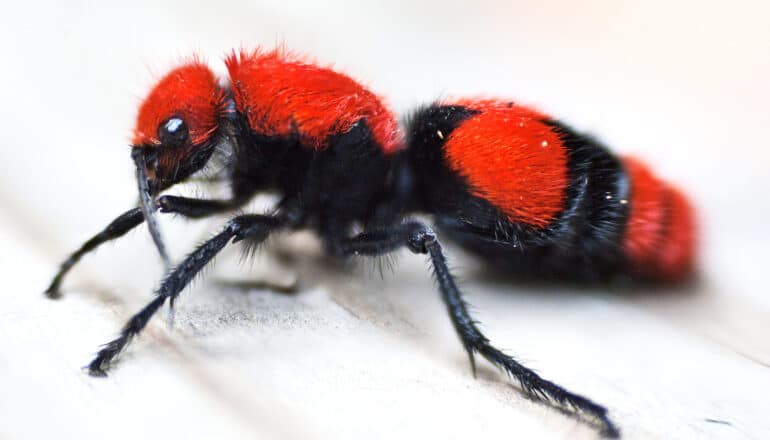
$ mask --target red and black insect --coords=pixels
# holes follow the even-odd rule
[[[667,281],[685,279],[693,269],[694,249],[693,215],[683,194],[658,179],[637,160],[616,158],[596,141],[537,111],[513,103],[490,100],[463,100],[435,103],[418,110],[408,119],[404,137],[395,117],[380,98],[347,76],[280,51],[232,53],[226,60],[230,81],[222,86],[208,67],[195,59],[171,71],[157,83],[140,107],[132,147],[142,204],[118,217],[65,261],[46,293],[57,297],[62,278],[81,257],[103,243],[118,237],[147,220],[159,250],[165,256],[160,235],[151,220],[155,210],[195,218],[235,210],[261,191],[275,191],[283,196],[270,215],[238,215],[178,264],[163,279],[154,299],[126,323],[118,338],[103,346],[88,368],[92,375],[104,375],[113,360],[167,300],[170,307],[196,274],[231,241],[261,242],[274,232],[309,228],[318,233],[328,253],[335,256],[380,256],[404,248],[429,256],[448,313],[475,370],[474,357],[477,353],[513,376],[528,393],[598,418],[608,436],[620,435],[603,406],[545,379],[494,347],[478,328],[450,272],[436,231],[418,220],[404,220],[409,213],[430,214],[438,231],[478,254],[485,261],[525,277],[602,281],[620,275],[646,280]],[[232,195],[228,200],[202,200],[158,194],[198,172],[221,151],[227,152],[226,171]],[[353,234],[353,224],[363,224],[363,233]]]

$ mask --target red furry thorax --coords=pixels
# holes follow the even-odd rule
[[[402,148],[401,134],[396,118],[384,104],[382,99],[346,75],[311,63],[280,49],[270,51],[234,52],[226,58],[225,62],[229,72],[233,94],[237,108],[247,119],[251,129],[268,136],[285,136],[297,134],[303,143],[315,149],[324,149],[330,135],[346,132],[358,121],[365,118],[375,139],[386,154]]]

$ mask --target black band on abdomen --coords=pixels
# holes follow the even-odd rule
[[[604,266],[609,269],[622,263],[623,254],[621,245],[628,219],[630,190],[627,174],[620,160],[609,152],[601,143],[589,136],[577,133],[563,123],[553,120],[542,121],[552,127],[559,135],[568,153],[568,163],[570,183],[567,189],[567,202],[564,211],[551,227],[554,233],[554,239],[563,243],[572,243],[573,251],[578,251],[579,256],[590,261],[595,265]]]

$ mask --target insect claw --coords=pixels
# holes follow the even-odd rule
[[[90,364],[82,367],[83,371],[93,377],[106,377],[108,376],[106,372],[102,367],[101,364],[95,366],[95,361]]]
[[[44,293],[45,296],[50,299],[59,299],[62,297],[61,293],[58,288],[58,287],[51,286],[45,290]]]
[[[175,309],[172,301],[169,306],[169,308],[167,314],[167,326],[169,330],[173,330],[174,326],[175,316]]]
[[[474,379],[477,379],[477,372],[474,354],[472,349],[468,349],[467,351],[468,357],[470,363],[472,374]]]

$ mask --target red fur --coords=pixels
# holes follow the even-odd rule
[[[287,53],[280,49],[267,52],[261,50],[233,52],[225,61],[229,72],[237,109],[246,116],[252,129],[269,136],[281,136],[290,135],[296,130],[302,141],[316,149],[324,149],[329,135],[347,132],[357,121],[365,117],[375,139],[386,153],[394,152],[402,147],[401,135],[396,118],[384,104],[382,99],[349,77],[328,68],[318,66]]]
[[[624,158],[623,161],[630,183],[631,194],[629,212],[629,219],[627,224],[623,246],[626,254],[635,266],[644,267],[654,266],[660,244],[663,237],[666,208],[666,198],[667,192],[663,183],[652,174],[646,165],[633,158]]]
[[[696,239],[697,233],[693,209],[686,196],[676,188],[668,187],[669,195],[669,218],[665,236],[659,251],[659,273],[664,277],[670,279],[677,279],[684,278],[692,272],[695,263]]]
[[[455,103],[481,112],[464,121],[449,134],[438,134],[448,137],[445,142],[445,153],[451,168],[464,177],[475,195],[489,202],[500,210],[512,221],[539,227],[547,226],[557,214],[563,210],[568,182],[567,153],[557,134],[549,127],[541,122],[546,116],[529,108],[504,102],[488,100],[463,100]]]
[[[672,280],[683,278],[691,273],[694,265],[695,247],[695,230],[694,218],[691,206],[682,193],[658,179],[644,164],[633,158],[624,158],[624,165],[628,174],[631,186],[630,211],[623,246],[626,254],[636,271],[649,275]]]
[[[153,145],[161,145],[156,134],[161,123],[173,116],[179,116],[186,122],[193,144],[198,145],[206,141],[217,128],[219,116],[223,110],[224,96],[212,71],[196,57],[171,71],[160,79],[140,106],[133,138],[134,146]]]

